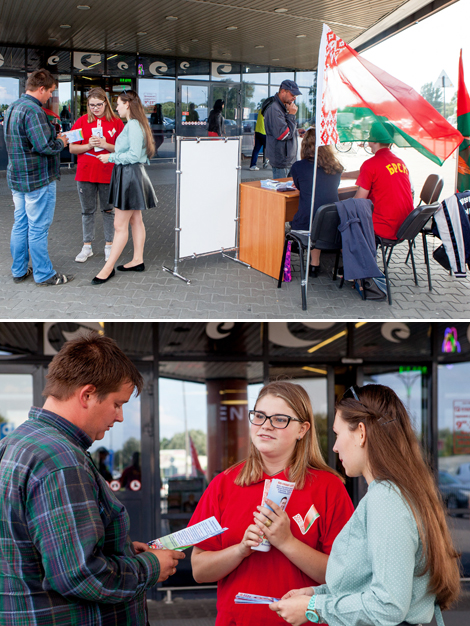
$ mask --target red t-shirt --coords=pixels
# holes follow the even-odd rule
[[[245,558],[235,570],[218,582],[216,626],[271,626],[275,624],[285,624],[284,620],[271,611],[268,605],[238,605],[233,601],[238,592],[281,598],[285,593],[292,589],[319,584],[311,579],[278,550],[273,545],[268,553],[255,551],[249,557]],[[353,505],[342,482],[334,475],[325,471],[310,471],[311,479],[307,479],[304,490],[294,490],[285,511],[291,519],[291,530],[294,537],[311,547],[329,555],[334,540],[353,513]],[[243,464],[227,474],[223,473],[214,478],[203,495],[190,521],[191,525],[213,516],[228,530],[222,534],[198,544],[199,548],[210,551],[219,551],[240,542],[248,526],[253,523],[253,513],[262,500],[265,479],[270,478],[288,479],[283,471],[273,477],[264,474],[262,480],[247,487],[239,487],[233,483]],[[304,536],[294,518],[298,513],[303,520],[313,503],[320,516]]]
[[[77,156],[77,170],[75,180],[85,182],[101,183],[110,184],[113,167],[113,163],[104,164],[96,157],[100,154],[110,154],[106,149],[96,153],[92,147],[89,151],[90,155],[84,153]],[[109,123],[104,116],[100,120],[106,142],[114,145],[117,138],[124,128],[124,124],[120,118],[113,118]],[[77,119],[71,130],[81,129],[84,137],[83,142],[76,142],[80,145],[87,144],[92,134],[92,129],[98,126],[98,120],[89,123],[87,114],[86,114]]]
[[[389,239],[396,239],[396,234],[399,228],[408,215],[413,209],[413,200],[408,170],[403,161],[387,148],[382,148],[374,156],[363,163],[356,184],[360,187],[369,191],[369,198],[374,205],[373,214],[373,220],[374,230],[377,235]]]

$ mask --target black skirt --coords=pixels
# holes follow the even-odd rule
[[[112,206],[121,210],[145,210],[156,207],[158,202],[154,189],[143,164],[137,163],[135,164],[115,165],[113,169],[109,192],[109,202]]]

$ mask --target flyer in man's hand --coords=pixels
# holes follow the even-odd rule
[[[151,549],[169,549],[178,551],[182,551],[205,540],[225,532],[229,528],[222,528],[214,516],[181,530],[148,543]]]
[[[235,603],[240,604],[270,604],[274,602],[278,602],[280,598],[269,597],[256,595],[245,593],[238,593],[235,598]]]
[[[72,143],[80,141],[84,139],[82,131],[82,129],[77,129],[73,130],[67,131],[63,133],[67,138],[69,143]]]

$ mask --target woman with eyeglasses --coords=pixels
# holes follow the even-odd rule
[[[199,502],[190,524],[215,516],[222,526],[229,528],[223,534],[200,543],[192,549],[193,576],[198,583],[218,582],[217,626],[265,626],[284,623],[281,618],[271,614],[267,605],[240,605],[234,603],[235,595],[240,592],[279,598],[289,590],[295,580],[299,587],[324,583],[328,557],[333,541],[353,512],[351,501],[338,474],[326,465],[322,457],[316,433],[313,414],[309,397],[303,386],[284,381],[267,384],[260,392],[254,410],[249,412],[251,441],[247,459],[231,467],[213,479]],[[271,510],[261,505],[265,481],[275,478],[295,483],[295,488],[285,509],[268,500]],[[256,551],[264,535],[272,545],[268,552]]]
[[[155,141],[140,98],[134,90],[121,92],[117,100],[117,113],[128,121],[116,144],[115,153],[101,155],[97,157],[104,163],[115,163],[110,185],[110,201],[116,210],[114,223],[115,235],[109,258],[99,273],[91,281],[93,285],[102,285],[115,275],[114,265],[118,260],[128,240],[129,223],[132,231],[133,247],[133,257],[131,261],[117,267],[120,272],[143,272],[145,268],[143,256],[146,234],[143,218],[143,211],[156,207],[158,201],[153,187],[144,166],[155,153]]]
[[[95,235],[95,217],[98,201],[103,218],[103,225],[105,238],[104,261],[108,260],[114,236],[114,207],[109,204],[109,185],[114,165],[103,163],[97,158],[99,154],[108,154],[114,152],[116,140],[124,128],[123,122],[113,111],[105,91],[101,87],[90,89],[87,98],[87,113],[77,119],[71,130],[81,130],[83,135],[83,141],[69,144],[70,153],[77,155],[77,166],[76,181],[82,212],[83,245],[82,249],[75,258],[75,262],[84,262],[93,255],[92,245]]]
[[[333,450],[337,452],[347,475],[351,477],[363,476],[368,484],[368,492],[361,500],[354,514],[335,540],[326,569],[326,583],[316,588],[308,587],[293,589],[279,601],[269,607],[289,623],[298,626],[307,622],[327,623],[331,626],[392,626],[430,622],[435,614],[437,626],[443,626],[441,610],[449,608],[459,595],[460,579],[457,553],[453,546],[447,525],[443,506],[434,477],[423,455],[406,409],[393,390],[381,385],[368,385],[361,388],[351,388],[337,404],[334,425],[336,440]]]

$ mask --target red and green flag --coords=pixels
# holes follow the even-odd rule
[[[459,63],[459,75],[457,97],[457,128],[463,136],[463,140],[459,147],[457,179],[457,191],[462,192],[470,189],[470,98],[465,85],[462,55],[461,49]]]
[[[455,151],[462,141],[462,135],[419,94],[413,89],[362,57],[324,25],[319,57],[317,91],[316,124],[318,146],[349,141],[367,141],[372,124],[381,124],[386,136],[399,147],[412,147],[434,162],[440,165]]]

